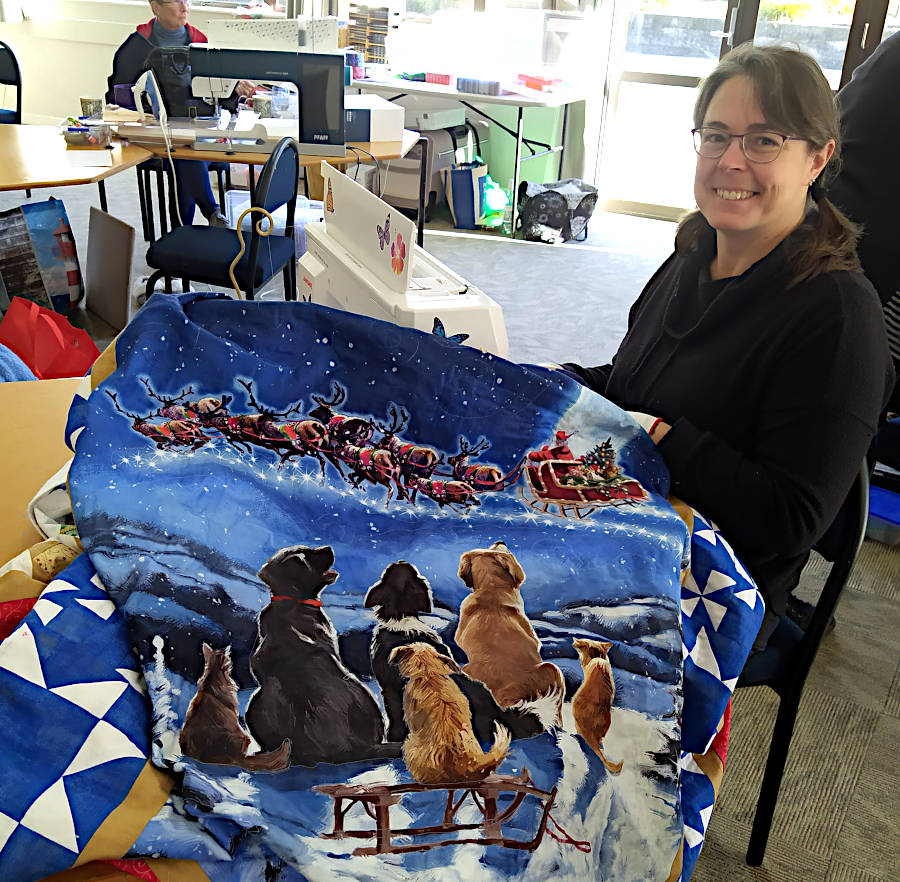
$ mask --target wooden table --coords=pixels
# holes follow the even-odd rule
[[[29,428],[26,435],[13,431],[0,432],[0,485],[4,489],[0,496],[0,565],[43,538],[33,527],[27,516],[27,505],[41,487],[74,453],[65,444],[65,428],[69,407],[81,380],[74,378],[0,383],[0,406],[6,414],[27,414]]]
[[[345,155],[336,157],[307,154],[300,154],[300,163],[302,168],[318,168],[323,160],[334,167],[345,167],[360,161],[374,160],[381,161],[405,157],[416,144],[421,142],[421,155],[419,201],[417,220],[417,243],[423,245],[424,215],[428,141],[417,132],[403,129],[401,141],[381,142],[348,142]],[[173,148],[171,154],[173,158],[211,162],[226,162],[247,164],[251,166],[264,165],[272,154],[237,151],[231,153],[215,150],[199,150],[183,146]],[[164,157],[168,156],[165,144],[147,144],[146,150],[158,156]]]
[[[368,153],[380,161],[404,157],[415,145],[420,137],[418,132],[403,129],[401,141],[381,142],[349,142],[344,156],[327,156],[307,154],[300,154],[300,162],[302,167],[318,167],[323,160],[337,167],[353,164],[359,159],[363,161],[369,158],[364,154]],[[174,147],[171,156],[181,159],[194,159],[207,162],[224,161],[254,165],[263,165],[269,158],[271,154],[266,152],[256,153],[237,151],[230,153],[218,150],[200,150],[189,147]],[[146,149],[158,156],[167,156],[165,144],[154,145],[146,145]],[[352,151],[353,146],[361,151],[360,155]]]
[[[58,128],[54,126],[9,125],[0,125],[0,191],[43,188],[98,183],[101,209],[108,210],[104,179],[136,165],[151,157],[151,153],[145,148],[116,141],[108,152],[112,157],[112,166],[88,166],[74,165],[71,159],[73,154],[87,152],[82,148],[69,148]]]

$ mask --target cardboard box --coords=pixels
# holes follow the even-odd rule
[[[354,95],[349,94],[344,97],[345,109],[345,141],[350,142],[389,142],[402,140],[402,132],[404,124],[404,108],[377,95],[367,94]]]

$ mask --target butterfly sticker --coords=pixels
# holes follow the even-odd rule
[[[432,333],[437,336],[448,340],[453,343],[460,344],[469,338],[470,335],[466,333],[460,333],[447,336],[444,326],[439,317],[434,317],[434,320]]]
[[[390,215],[386,219],[383,228],[381,225],[377,225],[377,234],[379,239],[380,249],[382,252],[390,240]]]
[[[334,211],[334,204],[332,184],[331,180],[328,181],[326,200],[325,207],[327,211],[333,213]]]

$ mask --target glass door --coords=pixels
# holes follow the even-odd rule
[[[716,66],[726,41],[727,22],[734,19],[735,1],[722,0],[621,0],[617,5],[614,44],[619,47],[610,60],[610,99],[604,135],[600,140],[596,180],[608,210],[674,219],[693,206],[693,181],[695,158],[690,132],[696,84]]]
[[[786,44],[802,48],[817,60],[834,90],[849,78],[853,68],[872,53],[884,35],[892,34],[900,24],[900,0],[617,0],[615,47],[610,67],[608,116],[599,139],[596,180],[607,209],[674,219],[693,206],[693,173],[695,158],[690,136],[696,85],[731,48],[749,40],[757,45]]]
[[[854,6],[863,6],[863,0],[858,4],[851,0],[740,0],[735,26],[734,45],[751,40],[757,45],[785,44],[800,48],[816,59],[834,90],[838,89],[854,16]]]

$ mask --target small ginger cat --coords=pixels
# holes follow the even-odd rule
[[[621,771],[623,763],[612,763],[606,759],[601,749],[602,740],[607,733],[611,723],[611,707],[615,692],[615,684],[607,655],[612,643],[578,638],[572,642],[577,651],[584,671],[584,680],[572,698],[572,708],[577,732],[598,755],[608,771],[615,774]]]

